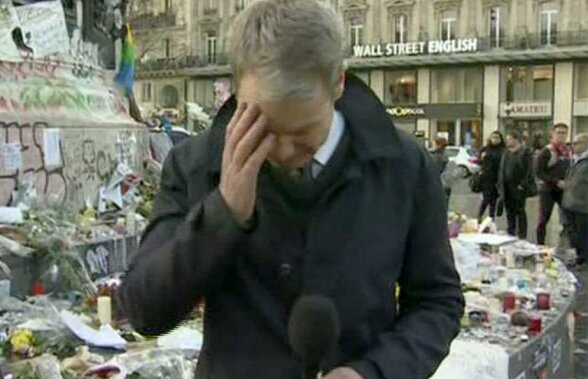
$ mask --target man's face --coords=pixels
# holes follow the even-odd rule
[[[327,138],[333,118],[334,104],[335,100],[326,88],[321,87],[314,99],[299,101],[292,100],[264,101],[262,96],[264,89],[260,81],[254,75],[248,74],[241,79],[237,96],[239,102],[259,105],[262,113],[267,119],[267,125],[266,132],[276,135],[274,147],[268,156],[268,160],[273,166],[289,169],[301,168],[309,162]]]
[[[588,144],[585,140],[578,138],[576,138],[573,143],[574,152],[579,155],[585,153],[588,149]]]
[[[492,134],[491,137],[491,143],[494,145],[499,145],[501,141],[501,137],[500,136],[496,134]]]
[[[565,144],[567,140],[568,131],[567,128],[559,127],[561,128],[556,128],[553,133],[553,137],[554,141],[561,144]]]
[[[507,147],[512,148],[516,148],[514,147],[518,146],[518,141],[510,135],[507,135],[506,140]]]

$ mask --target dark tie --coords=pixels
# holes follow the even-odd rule
[[[320,172],[322,168],[321,162],[316,161],[314,158],[309,162],[302,168],[296,169],[292,171],[291,175],[298,180],[302,180],[308,182],[313,182]]]

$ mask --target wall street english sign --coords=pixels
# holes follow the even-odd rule
[[[357,45],[353,47],[353,57],[360,58],[402,56],[436,54],[446,54],[469,53],[478,51],[478,38],[463,38],[465,39],[441,40],[435,40],[424,42],[390,43],[382,44]]]

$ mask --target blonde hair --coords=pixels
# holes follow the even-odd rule
[[[345,46],[342,20],[332,7],[319,0],[258,0],[239,14],[233,26],[230,51],[232,68],[237,85],[245,74],[253,74],[263,83],[268,99],[281,99],[290,98],[305,99],[312,98],[317,91],[317,78],[330,90],[334,88],[341,72],[344,68]]]

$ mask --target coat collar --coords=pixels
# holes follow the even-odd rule
[[[384,107],[375,94],[358,78],[351,74],[347,74],[344,94],[334,107],[342,113],[351,136],[353,149],[359,161],[367,161],[378,158],[392,158],[400,155],[402,148],[400,137]],[[237,104],[235,96],[231,96],[220,109],[211,126],[209,142],[209,169],[214,172],[220,172],[222,165],[222,151],[224,147],[224,139],[226,127],[235,111]]]

